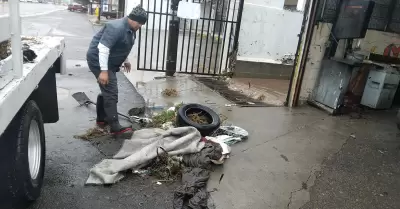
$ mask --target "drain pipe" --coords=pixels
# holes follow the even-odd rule
[[[310,2],[313,0],[307,0],[305,7],[301,29],[299,34],[298,35],[298,42],[296,50],[294,63],[293,65],[293,69],[291,74],[291,78],[289,83],[289,87],[286,99],[285,106],[289,106],[289,101],[291,93],[292,88],[291,87],[293,83],[294,75],[295,75],[296,67],[298,64],[300,57],[299,58],[300,51],[302,47],[302,40],[306,24],[308,19],[307,19],[309,12],[310,6]]]

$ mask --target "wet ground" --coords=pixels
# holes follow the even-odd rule
[[[54,11],[67,9],[67,7],[65,6],[59,5],[55,5],[50,3],[46,4],[38,3],[30,3],[20,2],[20,15],[24,17],[25,16],[30,16],[40,14],[45,14]],[[9,13],[9,7],[8,2],[0,2],[0,15],[4,15]]]
[[[171,205],[172,194],[168,189],[168,185],[154,185],[150,179],[134,178],[126,178],[123,183],[108,187],[85,187],[84,183],[89,173],[90,168],[104,158],[113,155],[123,141],[114,140],[107,137],[91,142],[75,139],[74,135],[83,133],[89,128],[94,126],[95,120],[95,107],[79,107],[76,101],[71,96],[74,92],[83,91],[87,93],[90,98],[94,100],[99,91],[95,80],[85,64],[85,53],[91,37],[98,28],[94,28],[88,21],[86,15],[64,11],[27,19],[23,19],[23,28],[33,27],[31,31],[27,30],[26,34],[34,33],[39,30],[39,35],[57,35],[66,37],[66,50],[68,74],[57,77],[60,118],[59,123],[46,125],[47,160],[46,161],[45,182],[40,199],[29,208],[34,209],[81,209],[94,208],[105,209],[114,208],[118,209],[133,208],[163,208]],[[144,101],[134,90],[126,78],[120,73],[119,78],[119,111],[126,113],[131,107],[144,105]]]
[[[200,84],[190,77],[164,78],[154,79],[154,76],[164,76],[159,74],[134,71],[125,78],[121,73],[118,78],[120,83],[120,95],[119,110],[126,113],[132,106],[143,106],[145,102],[152,105],[169,106],[180,101],[206,104],[228,119],[226,123],[239,126],[249,131],[251,137],[246,141],[232,146],[232,154],[225,164],[216,168],[212,174],[208,187],[218,208],[246,209],[287,208],[400,208],[399,198],[400,194],[399,149],[400,141],[393,111],[370,112],[360,119],[328,116],[325,112],[309,107],[290,109],[282,107],[254,108],[242,108],[226,105],[231,103],[217,93]],[[65,11],[22,20],[25,33],[39,33],[39,35],[57,35],[66,37],[68,75],[58,76],[60,120],[57,124],[46,125],[47,158],[45,180],[42,196],[30,209],[80,209],[95,208],[99,209],[148,208],[172,208],[173,185],[156,185],[148,178],[141,178],[130,175],[121,182],[109,187],[97,186],[83,186],[90,168],[102,159],[111,156],[119,147],[122,141],[103,138],[92,141],[75,140],[74,135],[82,133],[94,125],[95,111],[93,107],[79,107],[70,94],[79,91],[85,92],[94,100],[98,92],[97,84],[85,64],[85,53],[91,37],[97,29],[91,25],[84,14],[70,13]],[[176,97],[162,97],[161,92],[166,88],[176,88],[180,94]],[[137,93],[130,83],[137,86]]]

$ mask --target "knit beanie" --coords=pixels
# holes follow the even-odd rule
[[[147,12],[140,6],[142,5],[139,5],[135,7],[128,16],[128,18],[139,23],[143,25],[145,24],[148,18],[147,17]]]

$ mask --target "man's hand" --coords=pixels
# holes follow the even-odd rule
[[[98,78],[98,82],[102,85],[107,85],[109,81],[108,75],[108,71],[101,71],[101,72]]]
[[[129,73],[131,70],[131,63],[129,62],[125,62],[124,65],[125,72]]]

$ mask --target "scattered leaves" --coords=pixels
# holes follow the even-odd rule
[[[306,182],[302,182],[302,188],[303,190],[307,190],[308,188],[308,186]]]
[[[5,40],[7,41],[0,42],[0,60],[6,59],[10,54],[11,56],[11,42],[9,40]]]
[[[168,88],[166,90],[165,88],[162,92],[162,94],[163,96],[174,97],[178,96],[178,91],[176,89]]]
[[[258,101],[262,101],[267,97],[263,94],[260,94],[262,95],[260,95],[256,98]]]
[[[192,113],[187,115],[189,119],[198,124],[203,125],[209,124],[207,117],[201,112],[196,112],[198,113]]]
[[[91,128],[86,131],[86,133],[79,135],[75,135],[74,138],[79,139],[88,140],[101,137],[107,135],[108,135],[108,131],[104,129],[98,128],[100,127],[94,127],[96,128]]]
[[[153,115],[152,122],[152,126],[154,127],[161,128],[164,123],[171,122],[175,125],[176,116],[176,112],[175,111],[171,111],[165,110],[154,116]]]

